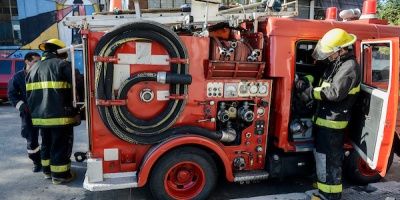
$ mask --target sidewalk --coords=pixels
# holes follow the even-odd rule
[[[391,181],[387,182],[382,182],[370,184],[366,186],[353,187],[344,189],[342,199],[345,200],[400,200],[400,182]],[[243,199],[234,199],[237,200],[310,200],[313,193],[317,193],[317,190],[310,190],[303,193],[294,193],[277,195],[273,195],[261,196]]]

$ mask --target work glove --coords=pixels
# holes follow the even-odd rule
[[[21,112],[25,112],[23,113],[29,114],[30,113],[28,105],[25,103],[24,103],[19,107],[19,111]]]
[[[302,92],[304,91],[311,86],[311,85],[308,80],[309,79],[302,77],[304,78],[300,78],[295,84],[296,88],[297,88],[298,92]]]

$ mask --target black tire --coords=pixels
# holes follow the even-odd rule
[[[217,169],[213,160],[206,152],[199,148],[191,147],[182,147],[173,150],[163,155],[155,165],[150,177],[150,188],[155,199],[206,199],[214,189],[217,181]]]
[[[383,177],[377,172],[369,168],[368,164],[365,163],[360,156],[354,149],[349,156],[348,156],[345,168],[345,172],[346,172],[348,178],[355,183],[360,184],[365,184],[374,183],[380,181]],[[388,172],[393,162],[394,154],[393,148],[392,148],[388,162],[387,169]]]

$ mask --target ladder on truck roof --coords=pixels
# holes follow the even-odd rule
[[[135,11],[123,11],[115,10],[115,12],[101,13],[93,13],[92,15],[84,16],[72,16],[66,17],[62,23],[70,28],[76,28],[80,29],[85,28],[95,31],[105,31],[117,25],[138,19],[145,20],[155,21],[178,29],[188,27],[193,27],[197,28],[201,27],[203,32],[209,24],[215,24],[224,22],[229,24],[230,27],[237,27],[241,22],[250,21],[256,21],[270,17],[293,17],[298,15],[298,0],[289,1],[285,0],[281,1],[275,0],[263,0],[259,2],[246,5],[240,5],[225,7],[220,6],[221,0],[193,0],[191,7],[190,12],[184,12],[183,9],[140,9],[138,2],[135,0]],[[253,30],[257,30],[256,26]]]

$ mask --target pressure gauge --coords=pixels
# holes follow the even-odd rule
[[[265,94],[267,91],[267,86],[265,85],[261,85],[259,88],[259,93],[261,94]]]
[[[240,89],[240,93],[247,93],[248,87],[245,85],[241,85],[239,89]]]
[[[225,83],[223,91],[224,94],[223,94],[225,98],[233,98],[238,96],[238,84],[236,83]]]
[[[225,91],[230,92],[236,92],[237,90],[235,86],[231,85],[225,87]]]
[[[254,94],[257,93],[258,89],[259,88],[255,85],[252,85],[250,88],[250,93]]]

